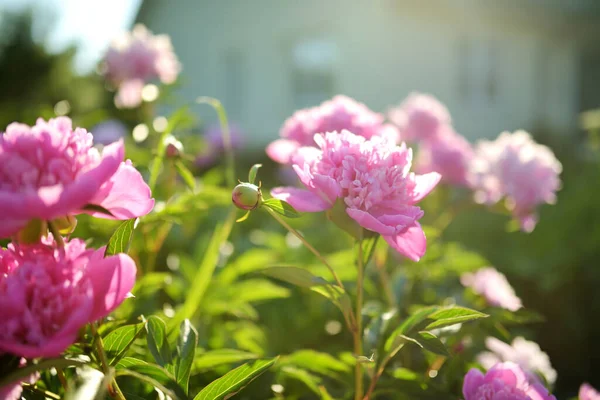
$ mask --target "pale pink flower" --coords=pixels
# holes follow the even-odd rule
[[[338,95],[316,107],[297,111],[285,121],[280,131],[281,139],[272,142],[266,149],[268,156],[277,162],[284,164],[292,163],[292,157],[301,146],[316,146],[313,138],[315,134],[329,132],[347,130],[359,136],[369,139],[375,136],[388,137],[397,143],[399,139],[398,130],[393,125],[384,123],[384,116],[371,110],[365,105],[343,95]]]
[[[64,248],[58,248],[51,235],[40,243],[24,246],[10,244],[7,249],[0,249],[0,351],[28,358],[49,357],[57,356],[76,340],[80,329],[89,323],[105,317],[123,302],[135,284],[136,268],[134,261],[125,253],[104,258],[104,248],[97,250],[87,249],[83,240],[76,239],[66,242]]]
[[[388,117],[400,130],[400,137],[404,140],[410,142],[419,142],[432,139],[443,133],[441,129],[446,126],[451,124],[451,117],[447,108],[433,96],[428,94],[413,92],[397,107],[392,109],[388,112]]]
[[[600,400],[600,392],[596,391],[592,386],[586,383],[583,383],[580,388],[578,398],[579,396],[579,400]]]
[[[504,132],[494,141],[481,141],[476,147],[474,160],[471,164],[469,181],[475,192],[475,201],[482,204],[492,205],[505,198],[507,207],[516,219],[520,220],[522,230],[528,232],[533,230],[537,222],[536,207],[544,203],[552,204],[556,203],[556,192],[561,186],[559,175],[562,170],[562,166],[548,147],[536,143],[526,131],[517,131],[513,133]]]
[[[39,379],[40,375],[37,371],[21,381],[15,383],[9,384],[5,386],[0,388],[0,400],[17,400],[21,399],[21,395],[23,390],[22,383],[33,384]],[[21,358],[19,365],[22,367],[26,365],[26,360]]]
[[[415,163],[415,170],[419,173],[437,172],[441,174],[442,178],[442,182],[455,185],[468,186],[468,177],[469,165],[473,157],[473,150],[471,144],[462,136],[454,131],[451,126],[448,125],[442,128],[445,132],[439,135],[434,139],[427,141],[421,143]]]
[[[50,220],[84,212],[98,217],[114,219],[127,219],[142,216],[151,211],[154,203],[149,188],[138,171],[128,162],[123,162],[124,153],[123,142],[119,141],[104,147],[102,154],[94,147],[92,134],[81,128],[72,129],[72,122],[67,116],[45,121],[40,118],[34,126],[17,123],[9,125],[4,134],[0,135],[0,221],[0,237],[7,237],[16,233],[32,219]],[[84,209],[88,205],[100,206],[111,212],[112,216],[97,211]]]
[[[504,275],[492,267],[486,267],[478,270],[474,273],[466,273],[461,276],[460,280],[463,285],[470,288],[476,293],[484,297],[490,305],[507,309],[511,311],[516,311],[522,307],[521,301],[516,295],[513,289]]]
[[[174,52],[169,36],[165,35],[154,35],[142,25],[137,24],[132,31],[125,33],[114,41],[104,57],[104,72],[106,79],[118,88],[117,105],[123,107],[135,107],[141,103],[141,89],[144,84],[156,79],[163,83],[168,84],[175,82],[180,71],[181,66]]]
[[[418,221],[423,216],[423,212],[416,204],[436,186],[440,178],[439,174],[416,175],[410,171],[412,159],[412,151],[403,144],[398,147],[391,138],[374,136],[369,139],[346,131],[314,135],[314,140],[318,147],[302,147],[294,158],[293,167],[302,182],[308,190],[289,187],[276,188],[271,192],[274,197],[287,201],[299,211],[318,212],[332,208],[337,202],[351,219],[350,223],[357,223],[362,227],[381,234],[391,247],[412,260],[418,261],[425,253],[426,243],[425,235]]]
[[[513,340],[512,344],[508,344],[494,337],[488,337],[485,342],[487,348],[491,351],[482,353],[477,356],[477,360],[485,369],[489,369],[499,362],[511,361],[519,365],[530,377],[532,381],[539,380],[537,373],[544,377],[545,381],[552,385],[556,381],[557,373],[552,367],[548,355],[542,351],[539,345],[533,341],[529,341],[522,337],[517,337]]]
[[[509,362],[495,364],[485,375],[480,371],[476,369],[469,370],[464,379],[463,388],[463,395],[465,400],[556,400],[556,397],[551,394],[543,385],[538,382],[534,383],[529,382],[526,374],[517,364]]]

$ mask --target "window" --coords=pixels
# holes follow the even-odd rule
[[[335,78],[334,69],[337,62],[338,50],[335,43],[326,39],[316,39],[314,40],[308,40],[297,43],[292,50],[292,82],[293,104],[295,108],[304,108],[314,106],[332,97],[335,93]]]

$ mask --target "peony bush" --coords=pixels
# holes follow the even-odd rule
[[[155,110],[182,70],[168,37],[137,26],[110,47],[100,68],[108,88],[116,90],[114,114],[87,130],[70,117],[39,118],[32,126],[17,121],[4,128],[0,138],[0,285],[0,399],[229,399],[441,399],[552,400],[557,374],[548,355],[526,335],[526,327],[544,319],[524,302],[498,266],[493,267],[485,258],[444,237],[446,228],[458,214],[475,208],[502,214],[525,234],[535,230],[540,208],[556,203],[563,167],[550,148],[537,143],[527,131],[503,132],[495,139],[472,144],[454,129],[450,111],[432,95],[415,92],[385,114],[373,111],[357,100],[340,95],[310,109],[297,111],[283,122],[279,137],[266,147],[265,165],[245,160],[240,151],[247,140],[241,126],[229,125],[225,109],[217,99],[202,97],[165,116]],[[212,106],[219,121],[199,135],[195,107]],[[579,399],[597,399],[600,395],[588,383],[582,383]],[[129,130],[125,115],[137,117]]]

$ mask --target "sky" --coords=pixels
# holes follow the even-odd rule
[[[48,24],[52,26],[51,34],[46,38],[39,38],[47,43],[48,47],[51,51],[60,51],[73,44],[79,48],[75,61],[75,67],[78,72],[85,73],[94,69],[113,37],[130,27],[134,20],[142,0],[0,0],[0,9],[15,10],[21,10],[32,6],[34,10],[34,23]]]

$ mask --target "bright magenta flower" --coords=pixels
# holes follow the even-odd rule
[[[389,138],[374,136],[370,139],[345,131],[314,135],[314,140],[318,147],[302,147],[294,158],[293,167],[302,182],[308,190],[289,187],[276,188],[271,192],[274,197],[287,201],[299,211],[318,212],[333,208],[337,200],[350,218],[364,228],[381,234],[390,245],[400,253],[417,262],[425,253],[426,239],[418,220],[423,216],[423,212],[416,204],[430,192],[439,181],[440,175],[436,173],[417,175],[411,173],[412,151],[403,144],[399,147]]]
[[[141,91],[145,83],[157,79],[166,84],[174,83],[180,71],[181,66],[174,52],[169,36],[165,35],[154,35],[142,25],[137,24],[131,32],[127,32],[117,39],[108,50],[104,62],[106,79],[118,88],[116,100],[118,106],[128,108],[136,107],[142,102]]]
[[[476,148],[476,154],[472,163],[469,180],[471,185],[475,191],[475,200],[479,203],[491,205],[505,198],[507,207],[520,222],[522,231],[530,232],[534,229],[537,222],[536,206],[545,203],[552,204],[556,203],[556,193],[561,184],[559,176],[562,170],[562,166],[548,147],[536,143],[526,131],[517,131],[513,133],[504,132],[494,141],[481,141]]]
[[[442,130],[445,126],[451,125],[451,117],[447,108],[434,97],[428,94],[413,92],[397,107],[392,109],[388,112],[388,117],[400,130],[400,136],[404,141],[413,142],[420,142],[430,140],[443,133]]]
[[[474,154],[471,144],[462,136],[454,131],[451,126],[447,125],[440,129],[444,132],[433,138],[420,144],[418,154],[415,163],[415,170],[420,173],[437,172],[441,174],[442,178],[442,182],[455,185],[468,186],[468,176],[469,166]]]
[[[494,337],[488,337],[485,342],[489,352],[482,353],[477,356],[477,360],[485,369],[489,369],[499,362],[511,361],[519,365],[529,376],[531,381],[539,381],[538,374],[543,376],[546,382],[552,385],[556,381],[557,373],[552,367],[549,357],[540,347],[536,342],[526,340],[522,337],[516,337],[511,344],[506,343]]]
[[[476,369],[469,370],[464,379],[463,388],[463,395],[465,400],[556,400],[555,396],[549,393],[547,389],[539,383],[530,383],[525,372],[516,363],[507,362],[497,364],[488,371],[485,375],[480,371]]]
[[[592,386],[586,383],[583,383],[580,388],[578,398],[579,396],[579,400],[600,400],[600,392],[596,391]]]
[[[101,154],[93,146],[92,134],[81,128],[72,129],[71,120],[65,116],[47,121],[39,119],[33,127],[15,122],[8,126],[5,133],[0,136],[0,225],[0,237],[12,236],[34,219],[49,221],[70,215],[86,212],[98,217],[114,219],[127,219],[142,216],[151,211],[154,204],[149,188],[138,171],[128,162],[123,162],[124,150],[122,140],[106,146]],[[112,217],[97,211],[86,210],[85,205],[98,205],[112,212]]]
[[[122,303],[135,284],[136,268],[134,261],[125,253],[104,258],[104,248],[89,251],[82,240],[76,239],[66,243],[64,248],[57,248],[50,236],[42,242],[31,246],[17,246],[10,244],[7,249],[0,249],[0,351],[28,358],[57,356],[76,340],[79,331],[83,326],[106,316]]]
[[[287,164],[292,161],[292,157],[301,146],[316,146],[313,138],[315,134],[329,132],[347,130],[357,135],[369,139],[375,136],[387,136],[396,142],[400,141],[398,131],[393,125],[384,123],[384,116],[371,110],[365,105],[343,95],[339,95],[317,107],[296,111],[284,124],[280,131],[281,139],[272,142],[266,149],[268,156],[278,163]]]
[[[512,287],[504,275],[492,267],[486,267],[478,270],[474,273],[466,273],[461,276],[460,280],[463,285],[470,288],[476,293],[484,297],[490,305],[507,309],[511,311],[516,311],[522,307],[521,300],[516,295]]]
[[[9,384],[5,386],[0,388],[0,399],[5,400],[20,400],[23,389],[22,384],[23,383],[33,384],[39,379],[40,375],[37,371],[21,381],[15,383]],[[20,360],[20,367],[25,366],[26,362],[25,358]]]

